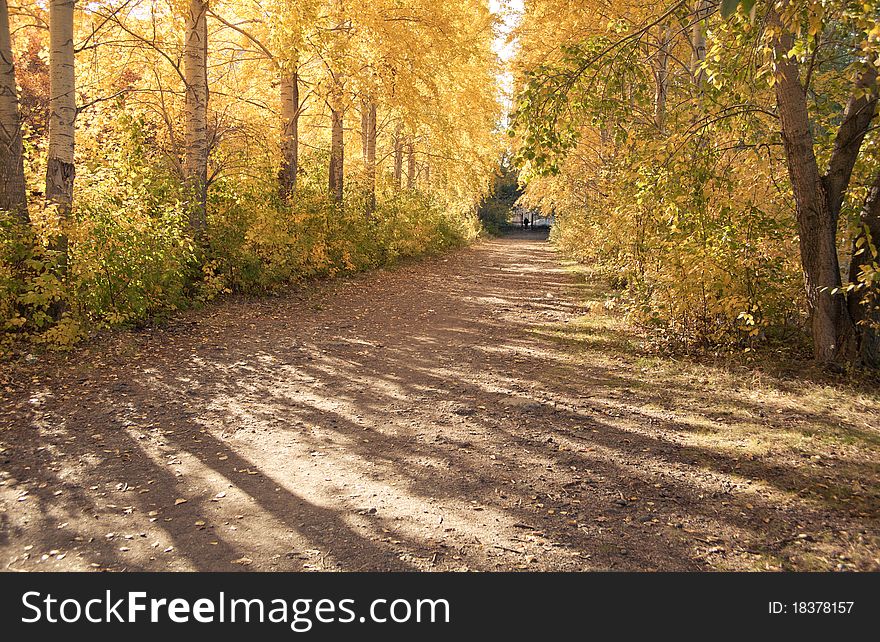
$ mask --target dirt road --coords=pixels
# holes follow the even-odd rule
[[[660,365],[642,359],[622,330],[597,328],[575,332],[591,286],[563,267],[545,241],[522,235],[483,243],[439,258],[321,285],[312,294],[227,302],[185,315],[163,328],[117,334],[64,357],[48,356],[14,366],[1,378],[0,443],[0,570],[535,570],[877,567],[877,467],[856,444],[822,442],[824,460],[793,460],[791,453],[700,443],[705,433],[749,441],[747,426],[764,425],[762,406],[785,432],[833,421],[776,398],[781,415],[740,386],[716,404],[709,381],[695,379],[672,395]],[[876,446],[876,433],[861,427],[866,445]],[[824,496],[821,486],[835,489],[835,502]]]

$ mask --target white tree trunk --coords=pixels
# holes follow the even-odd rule
[[[367,190],[366,214],[370,216],[375,212],[376,206],[376,157],[377,135],[377,106],[375,100],[369,99],[363,104],[362,125],[362,132],[365,175]]]
[[[21,124],[14,65],[12,53],[8,14],[7,0],[0,0],[0,211],[11,212],[21,223],[29,224],[23,162]]]
[[[407,190],[414,190],[416,186],[416,160],[414,144],[412,137],[409,137],[407,141],[406,152],[407,150]]]
[[[708,14],[708,0],[696,0],[693,18],[692,39],[692,51],[691,68],[694,84],[698,95],[702,94],[704,90],[706,81],[706,73],[702,66],[706,58],[707,46],[705,33]]]
[[[207,185],[208,137],[207,112],[209,98],[207,72],[207,22],[208,0],[189,0],[186,18],[186,30],[184,48],[184,76],[186,85],[185,108],[185,154],[184,171],[192,200],[190,210],[190,227],[195,238],[203,240],[207,227],[206,213]]]
[[[330,102],[331,114],[331,150],[329,172],[329,189],[332,200],[336,203],[342,204],[344,193],[344,100],[343,89],[337,80],[331,92]]]
[[[394,182],[397,189],[400,190],[402,186],[403,158],[404,145],[403,142],[403,128],[402,124],[398,124],[394,135],[393,146],[394,165],[393,174]]]
[[[282,162],[279,174],[279,188],[282,198],[288,198],[294,194],[297,184],[300,106],[299,95],[299,80],[297,71],[282,71],[280,87],[281,95],[281,111],[282,123],[281,144]]]
[[[75,0],[50,0],[50,60],[49,65],[50,87],[49,138],[47,165],[46,194],[48,202],[56,206],[63,222],[69,215],[72,203],[75,172],[75,122],[77,113],[75,98],[74,35],[74,10]],[[58,241],[59,250],[66,252],[66,238],[62,232],[62,236]]]

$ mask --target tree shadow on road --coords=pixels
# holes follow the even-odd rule
[[[186,331],[145,333],[117,357],[63,366],[39,388],[19,397],[11,428],[2,435],[16,492],[30,492],[2,525],[0,545],[16,569],[68,564],[114,569],[532,570],[762,568],[875,568],[878,531],[877,401],[866,398],[865,426],[765,379],[757,391],[724,371],[699,382],[691,365],[643,364],[639,344],[624,326],[580,324],[597,289],[572,277],[543,243],[525,235],[491,242],[445,257],[339,282],[314,307],[298,298],[227,303],[193,319]]]

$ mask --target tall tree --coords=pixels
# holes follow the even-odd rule
[[[415,189],[416,183],[416,159],[415,148],[412,136],[407,139],[406,149],[407,155],[407,189],[411,191]]]
[[[351,43],[355,33],[348,3],[344,0],[332,0],[329,10],[330,26],[328,31],[329,47],[324,63],[327,69],[329,85],[327,103],[330,111],[331,127],[331,143],[328,173],[328,184],[330,196],[334,203],[341,205],[344,197],[344,168],[345,152],[344,123],[346,107],[346,86],[347,78],[346,60],[351,54]]]
[[[341,204],[343,200],[344,188],[344,88],[338,76],[334,75],[329,101],[331,120],[331,149],[329,167],[329,191],[334,203]]]
[[[698,93],[702,93],[706,83],[706,74],[703,64],[706,58],[707,46],[705,30],[707,18],[709,13],[709,5],[708,0],[696,0],[693,15],[690,19],[693,21],[691,39],[692,52],[691,61],[691,72],[694,84]]]
[[[788,0],[782,0],[779,8],[771,6],[769,21],[774,30],[773,43],[776,74],[775,90],[789,176],[794,196],[806,297],[811,320],[815,359],[826,363],[857,359],[858,352],[877,354],[877,346],[860,346],[863,329],[856,325],[843,297],[839,295],[842,283],[837,243],[837,230],[841,209],[864,139],[877,112],[878,95],[877,70],[869,62],[854,85],[838,128],[827,171],[823,174],[819,169],[806,89],[801,79],[801,65],[791,53],[795,43],[795,35],[791,24],[781,17],[790,7]],[[863,215],[870,221],[873,208],[870,197]]]
[[[207,113],[209,97],[207,70],[208,37],[207,26],[208,0],[189,0],[186,16],[184,51],[185,107],[185,154],[184,170],[191,199],[189,214],[190,229],[194,237],[203,243],[207,228],[206,212],[208,171],[207,167],[209,150]]]
[[[62,265],[66,265],[67,236],[64,228],[72,207],[75,172],[75,122],[77,114],[75,87],[74,14],[75,0],[50,0],[49,63],[50,89],[49,138],[46,183],[46,199],[56,207],[61,220],[61,235],[52,243],[62,254]]]
[[[299,160],[298,156],[299,144],[299,121],[301,113],[301,107],[299,91],[299,77],[298,70],[295,65],[292,70],[282,69],[280,85],[281,97],[281,116],[282,120],[281,147],[282,160],[279,175],[279,187],[282,198],[289,198],[296,191]]]
[[[21,223],[29,224],[23,159],[22,132],[14,63],[12,53],[7,0],[0,0],[0,210],[11,212]]]
[[[239,21],[230,20],[214,10],[209,10],[210,16],[224,26],[247,39],[254,48],[254,53],[266,58],[277,75],[281,123],[279,142],[281,161],[277,177],[279,194],[283,200],[289,198],[296,192],[299,169],[299,145],[300,139],[299,124],[303,109],[303,102],[300,96],[300,52],[303,46],[302,29],[304,19],[302,2],[293,0],[279,0],[275,3],[269,2],[264,6],[258,2],[255,7],[239,6],[233,9]],[[248,17],[247,9],[256,9],[260,12],[253,17]],[[267,25],[262,15],[269,13],[274,19]]]
[[[398,124],[393,139],[393,179],[396,187],[399,191],[402,186],[403,165],[404,155],[404,147],[403,128],[402,124]]]
[[[376,158],[377,136],[377,105],[375,100],[367,97],[362,107],[362,128],[363,152],[366,186],[367,184],[366,213],[370,217],[376,210],[376,175],[377,163]]]

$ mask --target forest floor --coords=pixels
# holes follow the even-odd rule
[[[603,305],[607,295],[599,283],[560,259],[541,238],[519,234],[388,270],[328,282],[272,299],[234,299],[182,315],[164,327],[113,333],[68,355],[42,355],[0,368],[0,570],[759,570],[880,569],[880,399],[875,389],[825,380],[804,365],[772,372],[766,368],[654,354],[641,334]]]

